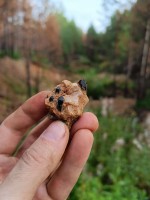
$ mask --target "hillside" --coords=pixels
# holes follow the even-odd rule
[[[27,92],[26,85],[26,74],[25,61],[22,59],[17,61],[7,57],[5,58],[0,60],[0,111],[1,115],[0,118],[0,122],[10,113],[15,109],[23,102],[27,99],[26,90]],[[31,82],[33,90],[32,92],[33,94],[37,91],[35,90],[36,84],[36,77],[39,76],[40,80],[39,91],[46,90],[51,88],[57,84],[62,80],[67,78],[68,74],[66,71],[54,68],[55,67],[50,67],[50,69],[44,69],[39,66],[36,64],[32,63],[30,67],[31,73]],[[76,78],[72,76],[72,80]]]

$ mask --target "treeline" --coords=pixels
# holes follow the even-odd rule
[[[0,48],[1,54],[7,54],[12,56],[19,53],[23,56],[29,58],[35,53],[41,56],[43,55],[46,56],[52,60],[55,61],[59,55],[61,50],[60,50],[59,27],[50,4],[49,5],[47,0],[43,1],[43,8],[40,8],[36,5],[33,7],[30,2],[32,1],[24,0],[11,0],[13,1],[5,0],[0,0]],[[48,15],[46,11],[48,9],[50,11]]]
[[[13,1],[5,0],[0,0],[0,56],[7,55],[14,57],[19,56],[20,53],[24,57],[32,57],[34,54],[37,57],[44,58],[56,65],[63,65],[64,67],[68,67],[73,59],[79,58],[79,55],[85,55],[85,45],[86,35],[82,32],[81,28],[77,27],[77,26],[73,20],[69,21],[59,10],[55,9],[53,5],[47,0],[42,0],[42,6],[40,9],[37,5],[32,6],[29,0],[11,0]]]
[[[102,67],[105,71],[112,71],[116,73],[123,73],[127,70],[129,75],[136,71],[138,71],[140,67],[142,59],[146,28],[149,22],[149,15],[150,2],[147,0],[138,0],[129,12],[128,9],[121,14],[118,10],[112,18],[110,24],[107,28],[105,33],[97,33],[91,24],[86,34],[76,25],[74,21],[70,21],[50,3],[48,0],[43,0],[42,3],[43,7],[39,8],[37,5],[32,6],[29,0],[0,0],[0,52],[14,55],[13,54],[21,52],[23,56],[30,56],[26,54],[37,53],[46,57],[52,62],[64,63],[64,66],[69,65],[73,59],[78,59],[84,56],[85,60],[91,64],[100,63],[100,71]]]
[[[46,61],[58,66],[64,67],[68,69],[75,60],[82,65],[95,69],[98,72],[107,72],[115,74],[125,74],[129,78],[138,80],[139,88],[139,97],[143,96],[148,87],[148,82],[150,74],[149,64],[150,60],[149,42],[150,42],[150,0],[137,0],[137,1],[130,10],[126,10],[122,13],[117,11],[111,19],[111,23],[107,28],[105,33],[97,33],[92,24],[86,34],[76,25],[74,21],[70,21],[48,0],[43,0],[41,8],[37,5],[33,6],[29,0],[0,0],[0,56],[8,55],[13,57],[22,56],[27,59],[27,64],[28,80],[29,78],[29,67],[31,60],[42,61]]]
[[[26,58],[26,57],[30,58],[34,55],[41,58],[46,58],[52,63],[58,65],[69,65],[72,59],[78,55],[83,54],[83,47],[84,35],[81,29],[77,27],[74,21],[70,21],[58,10],[47,0],[42,0],[42,7],[39,8],[37,4],[33,6],[29,0],[11,0],[13,1],[5,0],[0,0],[0,56],[7,55],[14,56],[19,56],[19,54]]]
[[[109,69],[114,73],[122,73],[126,75],[128,81],[128,78],[132,78],[136,84],[136,94],[138,99],[142,99],[149,93],[150,79],[150,53],[149,49],[150,43],[150,11],[149,13],[150,5],[150,0],[138,0],[129,11],[127,10],[122,13],[118,12],[112,17],[110,26],[107,28],[106,33],[102,34],[103,47],[100,49],[104,51],[101,53],[103,60],[100,61],[104,64],[105,69]]]
[[[98,73],[103,72],[114,74],[114,85],[113,83],[114,97],[115,95],[115,90],[116,86],[115,79],[115,75],[119,74],[123,74],[126,76],[126,80],[124,88],[124,95],[128,97],[128,91],[130,86],[129,80],[133,80],[135,87],[133,96],[139,98],[137,99],[142,99],[150,93],[149,89],[150,87],[150,53],[149,49],[150,45],[150,0],[137,0],[130,10],[125,10],[124,12],[118,11],[112,16],[110,25],[106,29],[105,33],[97,33],[92,25],[89,29],[86,34],[85,51],[85,55],[89,60],[92,67],[96,69]]]

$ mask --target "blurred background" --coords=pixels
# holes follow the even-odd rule
[[[85,79],[88,84],[88,94],[90,102],[85,110],[95,112],[100,122],[100,128],[95,135],[95,141],[93,149],[87,165],[76,186],[70,196],[70,200],[150,200],[150,0],[93,0],[91,1],[81,0],[0,0],[0,114],[0,122],[28,98],[41,90],[50,89],[65,79],[76,81],[80,79]]]

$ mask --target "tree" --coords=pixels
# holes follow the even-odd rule
[[[46,40],[48,47],[47,45],[47,50],[48,56],[50,61],[54,63],[52,64],[60,64],[61,50],[60,33],[59,26],[57,22],[57,19],[55,15],[49,15],[46,20],[45,25],[45,32]]]
[[[86,46],[87,54],[88,58],[92,61],[90,62],[94,62],[98,60],[99,46],[99,37],[93,25],[91,25],[88,30],[87,32],[86,39]]]
[[[132,39],[134,46],[133,44],[132,52],[134,52],[133,55],[133,59],[135,64],[134,67],[134,72],[136,75],[138,80],[138,84],[137,97],[141,99],[142,98],[146,95],[148,87],[147,89],[146,85],[149,84],[149,80],[147,76],[148,70],[149,72],[148,61],[149,51],[150,31],[149,24],[150,19],[150,15],[149,11],[150,7],[150,2],[147,0],[143,0],[145,1],[138,0],[136,4],[133,6],[132,11],[132,22],[131,20],[132,26]]]
[[[83,45],[82,36],[82,32],[80,28],[78,28],[73,20],[69,21],[62,13],[58,13],[57,15],[57,19],[60,27],[60,34],[62,50],[64,63],[64,66],[69,66],[72,59],[78,56],[78,55],[83,53]]]
[[[30,67],[31,59],[31,55],[33,47],[33,37],[34,25],[32,19],[32,9],[31,5],[30,5],[28,0],[23,0],[22,3],[22,10],[24,15],[23,22],[23,42],[22,51],[26,61],[26,75],[27,91],[27,95],[28,97],[32,96],[31,76]]]
[[[1,42],[0,49],[2,51],[6,53],[7,54],[12,54],[13,52],[13,43],[15,35],[15,25],[16,15],[18,8],[18,1],[16,0],[10,0],[12,1],[6,0],[1,0],[0,3],[0,37]]]

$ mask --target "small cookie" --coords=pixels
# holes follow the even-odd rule
[[[82,115],[84,107],[88,102],[89,100],[87,96],[87,85],[85,81],[83,80],[81,80],[77,83],[73,83],[67,80],[63,80],[61,84],[57,85],[53,91],[48,94],[46,99],[45,100],[45,104],[49,111],[49,113],[53,119],[57,119],[61,120],[67,124],[69,128],[70,129],[75,121]]]

